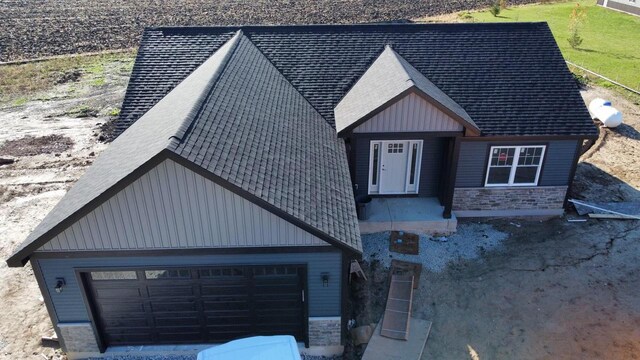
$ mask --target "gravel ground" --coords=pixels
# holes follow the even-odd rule
[[[482,223],[464,223],[458,225],[458,229],[455,235],[434,237],[428,235],[420,234],[419,247],[419,255],[412,255],[389,252],[389,232],[362,235],[364,253],[363,258],[368,261],[377,260],[381,261],[385,267],[389,267],[392,259],[421,263],[426,268],[435,272],[440,272],[451,262],[478,258],[484,252],[499,248],[503,240],[507,238],[508,234],[495,229],[490,224]],[[515,221],[513,226],[519,226]]]
[[[113,360],[194,360],[198,357],[195,355],[168,355],[148,356],[144,357],[138,356],[130,356],[125,355],[121,356],[116,356],[104,358],[90,358],[86,360],[106,360],[104,359]],[[316,356],[302,355],[302,360],[341,360],[342,358],[338,356],[334,357]]]

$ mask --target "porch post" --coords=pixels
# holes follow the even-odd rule
[[[446,189],[444,201],[444,205],[443,218],[448,219],[452,217],[452,209],[453,197],[457,172],[461,136],[456,136],[454,139],[453,149],[451,153],[450,161],[450,165],[448,171],[446,183],[445,182]]]

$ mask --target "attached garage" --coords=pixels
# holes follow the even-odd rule
[[[105,346],[124,345],[195,343],[220,343],[239,338],[260,335],[294,335],[299,342],[308,343],[306,331],[307,307],[305,301],[306,265],[260,265],[253,266],[123,269],[112,269],[89,271],[80,271],[98,330]]]
[[[212,55],[109,145],[108,147],[7,261],[10,266],[32,265],[54,327],[64,351],[72,359],[98,356],[104,352],[146,348],[138,345],[213,344],[253,335],[293,335],[301,346],[339,353],[346,333],[347,266],[362,253],[362,249],[344,141],[335,136],[335,129],[314,109],[248,38],[240,32],[231,35]]]

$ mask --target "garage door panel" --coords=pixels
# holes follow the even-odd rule
[[[246,312],[247,313],[230,314],[211,316],[205,316],[205,322],[207,326],[225,325],[244,324],[250,324],[252,321],[252,317],[250,313]]]
[[[157,338],[159,343],[185,343],[202,342],[206,340],[202,337],[202,333],[198,330],[199,331],[185,332],[173,332],[161,333],[157,334]],[[199,339],[203,339],[199,341]]]
[[[115,287],[109,287],[101,288],[96,291],[96,297],[99,299],[118,299],[137,298],[141,298],[142,296],[140,289],[138,287],[132,288],[120,288],[113,286]]]
[[[150,303],[151,311],[156,312],[162,312],[185,311],[197,311],[197,304],[195,299],[188,301],[175,302],[177,301],[151,301]]]
[[[210,295],[208,296],[231,295],[242,294],[246,294],[248,290],[248,286],[244,285],[237,285],[230,284],[226,285],[202,285],[200,293],[205,296]]]
[[[138,302],[139,303],[119,302],[106,303],[102,302],[104,303],[100,303],[99,307],[102,312],[108,315],[111,314],[122,314],[123,312],[133,314],[141,314],[145,313],[144,307],[142,303]]]
[[[180,326],[200,326],[200,320],[198,316],[183,316],[177,315],[173,317],[155,316],[155,325],[159,328],[163,327]]]
[[[299,287],[296,285],[256,285],[255,290],[256,295],[285,295],[289,296],[290,295],[299,293]]]
[[[268,305],[262,304],[259,309],[256,309],[256,314],[271,314],[280,312],[284,312],[288,313],[297,312],[303,308],[299,306],[287,306],[280,304],[270,304]],[[297,316],[299,315],[295,314]]]
[[[146,317],[139,317],[129,316],[127,317],[111,317],[113,318],[105,317],[104,320],[104,326],[107,328],[130,327],[135,327],[146,328],[151,325]]]
[[[109,332],[105,337],[105,339],[108,344],[121,344],[126,342],[128,344],[147,344],[155,342],[153,338],[149,333],[144,332],[140,333],[130,333],[120,334],[113,332]]]
[[[216,302],[211,301],[207,301],[203,302],[203,307],[204,311],[219,311],[230,310],[237,311],[248,310],[250,306],[248,299],[245,301],[214,301]]]
[[[159,297],[194,296],[194,290],[192,285],[169,285],[171,284],[163,285],[160,284],[158,285],[147,286],[148,292],[150,297]]]
[[[202,268],[183,268],[155,270],[146,269],[108,272],[102,272],[96,281],[92,281],[90,276],[86,275],[101,335],[108,345],[122,345],[221,342],[259,334],[268,335],[291,334],[300,341],[304,341],[304,309],[302,297],[304,267],[296,265],[276,266],[233,266]]]
[[[270,322],[274,322],[287,321],[289,322],[294,321],[294,322],[300,320],[301,317],[297,313],[287,311],[287,312],[283,311],[279,313],[275,312],[261,311],[256,311],[256,317],[263,320],[266,320]]]

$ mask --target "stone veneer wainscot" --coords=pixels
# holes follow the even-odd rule
[[[550,186],[542,187],[491,187],[469,188],[456,188],[454,192],[453,205],[453,210],[510,210],[533,209],[562,209],[567,190],[567,186]]]

